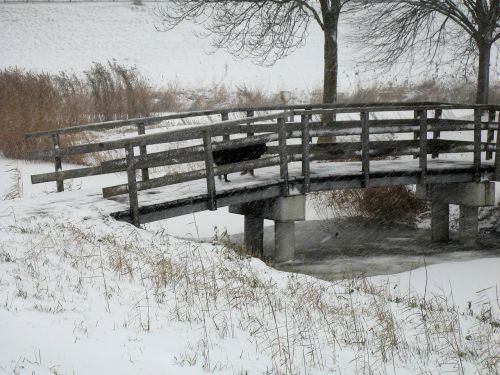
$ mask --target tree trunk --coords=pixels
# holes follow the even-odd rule
[[[339,16],[332,11],[325,19],[324,28],[324,67],[323,104],[335,104],[337,101],[337,90],[338,68],[338,49],[337,38],[338,22]],[[336,136],[322,136],[318,138],[317,143],[336,143]],[[322,115],[322,122],[325,124],[335,121],[335,115],[333,114]]]
[[[324,37],[324,78],[323,99],[323,103],[337,103],[337,88],[338,66],[338,47],[337,40],[338,16],[333,16],[330,22],[325,22]]]
[[[490,64],[491,44],[485,43],[478,43],[479,55],[479,59],[477,81],[476,104],[488,104],[489,94],[489,84]]]

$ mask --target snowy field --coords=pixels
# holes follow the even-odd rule
[[[177,84],[181,87],[200,87],[224,84],[228,87],[243,86],[261,89],[274,93],[280,90],[290,90],[297,96],[312,89],[322,87],[323,67],[323,37],[317,25],[312,23],[306,45],[288,57],[271,67],[258,66],[248,61],[237,60],[222,50],[214,51],[206,39],[197,38],[193,33],[200,30],[192,24],[184,24],[173,32],[164,33],[156,31],[156,27],[161,25],[160,20],[156,15],[158,4],[152,3],[137,7],[125,2],[119,3],[104,3],[8,4],[0,3],[0,68],[15,66],[27,69],[57,73],[62,70],[80,74],[89,68],[93,62],[115,61],[128,66],[134,66],[156,86]],[[446,66],[431,69],[418,63],[411,69],[396,68],[390,73],[366,71],[366,65],[361,66],[362,56],[357,52],[359,48],[346,40],[347,36],[357,32],[345,21],[341,23],[339,37],[339,90],[352,91],[359,85],[366,87],[376,82],[387,86],[389,82],[400,84],[439,77],[456,77],[452,67]],[[492,80],[500,80],[500,62],[498,49],[493,48]]]

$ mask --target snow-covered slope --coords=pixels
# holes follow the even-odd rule
[[[101,200],[98,185],[90,180],[70,191],[60,193],[28,188],[26,197],[0,201],[0,373],[31,374],[197,374],[207,372],[223,374],[372,374],[457,373],[494,374],[498,372],[500,348],[499,258],[437,265],[396,276],[328,283],[310,277],[274,271],[259,260],[239,256],[235,251],[221,244],[200,244],[176,239],[163,230],[145,231],[113,220],[107,215],[119,203]],[[22,177],[37,164],[16,163]],[[12,170],[13,162],[2,160],[2,171]],[[2,180],[16,184],[17,178],[5,178],[13,171],[1,174]]]

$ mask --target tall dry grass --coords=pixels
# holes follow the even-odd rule
[[[24,137],[24,133],[60,128],[97,121],[148,115],[152,109],[151,90],[144,79],[133,69],[126,68],[114,63],[108,65],[94,64],[83,78],[63,73],[56,75],[30,72],[15,68],[0,70],[0,117],[2,121],[0,128],[0,151],[5,157],[26,159],[31,149],[49,148],[49,140],[42,138],[28,142]],[[70,143],[77,140],[73,139],[64,140]]]

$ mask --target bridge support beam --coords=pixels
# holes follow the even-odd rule
[[[466,246],[473,246],[476,244],[478,235],[478,207],[472,206],[460,205],[459,228],[459,241]]]
[[[275,250],[274,259],[277,263],[289,261],[294,259],[295,253],[295,221],[285,221],[275,220]]]
[[[244,245],[247,250],[252,256],[261,257],[263,256],[263,240],[264,218],[255,217],[250,215],[244,215]]]
[[[460,205],[459,232],[459,241],[467,246],[472,246],[477,242],[478,228],[478,208],[484,206],[491,206],[495,204],[495,184],[490,182],[470,183],[441,184],[427,185],[417,185],[417,189],[416,194],[419,199],[431,200],[431,229],[433,241],[445,241],[449,239],[449,204]]]
[[[440,242],[441,241],[449,241],[449,204],[438,201],[431,201],[431,235],[432,241]]]
[[[263,254],[263,220],[267,219],[275,221],[275,245],[274,260],[277,262],[289,261],[294,259],[295,251],[295,221],[301,221],[305,220],[305,195],[297,195],[251,202],[229,206],[229,212],[238,214],[245,215],[245,229],[244,238],[245,246],[251,255]]]

